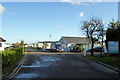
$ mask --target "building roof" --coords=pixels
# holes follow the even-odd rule
[[[40,43],[55,43],[59,41],[44,41],[42,42],[37,42]]]
[[[89,43],[89,40],[85,37],[63,37],[65,36],[61,37],[65,39],[64,40],[68,43],[79,43],[84,44],[85,43]]]
[[[44,43],[54,43],[59,41],[44,41]]]
[[[6,42],[6,40],[4,40],[1,36],[0,38],[0,42]]]
[[[40,43],[44,43],[42,42],[37,42]]]

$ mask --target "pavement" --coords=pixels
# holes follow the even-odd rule
[[[119,75],[113,73],[105,69],[98,66],[96,68],[96,65],[92,65],[91,62],[85,60],[79,57],[76,56],[80,55],[78,56],[82,55],[80,53],[76,53],[72,52],[73,53],[67,52],[62,52],[64,53],[59,52],[55,53],[47,52],[41,52],[38,50],[27,48],[25,54],[27,55],[26,59],[24,63],[21,67],[21,68],[16,75],[12,77],[11,80],[21,79],[22,80],[24,79],[31,80],[35,79],[34,80],[46,78],[71,78],[88,79],[100,79],[104,80],[103,79],[107,80],[107,79],[111,80],[115,80],[115,79],[119,80]]]

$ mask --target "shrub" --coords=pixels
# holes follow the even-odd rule
[[[2,54],[2,67],[8,67],[10,65],[14,64],[16,60],[17,60],[22,56],[24,52],[24,48],[14,48],[12,49],[7,51],[3,51]]]

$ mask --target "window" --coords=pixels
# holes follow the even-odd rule
[[[0,47],[2,47],[2,43],[0,43]]]

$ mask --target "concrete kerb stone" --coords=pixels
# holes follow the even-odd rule
[[[90,59],[85,58],[85,57],[81,56],[78,55],[78,57],[79,57],[84,60],[90,62],[91,65],[94,65],[94,67],[96,67],[97,69],[104,71],[104,72],[112,72],[113,74],[119,74],[120,75],[120,69],[114,67],[113,66],[111,66],[98,61],[95,61],[95,60],[90,60]],[[98,66],[101,68],[98,68]],[[104,69],[106,69],[104,70]],[[107,70],[105,71],[105,70]]]

